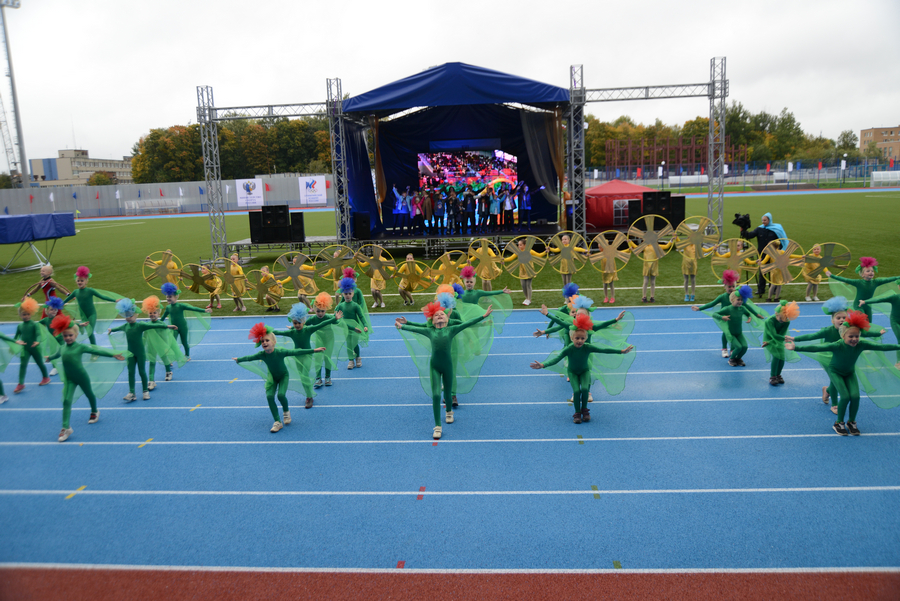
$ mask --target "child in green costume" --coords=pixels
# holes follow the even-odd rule
[[[723,274],[722,281],[725,291],[712,301],[701,306],[694,305],[690,308],[694,311],[705,311],[717,306],[721,309],[726,308],[730,305],[730,295],[735,291],[738,278],[737,272],[730,270],[726,270]],[[730,353],[728,349],[728,339],[726,333],[723,331],[721,339],[722,345],[722,358],[730,358]]]
[[[18,384],[14,390],[15,395],[25,390],[24,380],[29,358],[33,359],[37,365],[43,377],[38,386],[45,386],[51,382],[44,364],[44,358],[41,353],[40,340],[42,334],[40,322],[32,320],[32,316],[37,312],[39,303],[29,296],[18,306],[21,322],[17,328],[15,335],[16,342],[22,346],[18,379]]]
[[[97,406],[97,398],[91,385],[91,380],[82,363],[82,355],[86,353],[96,356],[112,357],[122,362],[129,353],[117,353],[92,345],[77,343],[78,327],[67,314],[59,314],[50,325],[55,335],[62,334],[64,345],[61,356],[62,372],[64,381],[63,394],[63,409],[62,428],[58,437],[58,442],[64,442],[73,434],[73,430],[70,426],[71,409],[74,402],[76,389],[80,388],[88,399],[91,409],[88,424],[95,424],[99,418],[99,410]]]
[[[826,270],[826,274],[831,279],[830,284],[832,291],[835,295],[849,296],[850,287],[856,290],[852,308],[863,311],[871,323],[873,315],[870,304],[864,304],[860,301],[867,301],[876,296],[882,294],[888,290],[877,290],[882,286],[900,281],[900,276],[884,278],[874,278],[878,270],[878,262],[872,257],[860,257],[860,264],[856,269],[856,273],[860,275],[860,279],[853,279],[841,277],[833,274]]]
[[[863,312],[851,310],[846,320],[840,327],[841,340],[827,344],[800,346],[796,346],[792,343],[786,343],[786,349],[809,353],[831,353],[831,358],[826,370],[840,397],[837,414],[837,420],[833,426],[834,432],[843,436],[860,434],[856,421],[860,398],[859,382],[857,378],[856,365],[863,351],[870,350],[879,351],[900,350],[900,344],[879,344],[861,339],[861,332],[869,329],[870,323]],[[849,405],[849,419],[845,425],[843,419]]]
[[[198,343],[209,328],[208,317],[198,321],[200,327],[193,330],[201,332],[197,339],[192,339],[189,335],[191,331],[183,312],[212,313],[212,308],[203,309],[194,307],[186,303],[178,302],[178,296],[180,292],[176,286],[168,282],[162,285],[161,290],[165,295],[168,304],[161,318],[162,321],[169,317],[171,324],[177,326],[177,335],[183,347],[186,361],[190,361],[190,347]]]
[[[165,370],[165,381],[171,381],[173,377],[173,365],[183,366],[187,360],[179,347],[173,332],[166,329],[151,329],[144,334],[144,343],[149,364],[148,379],[149,377],[148,390],[156,389],[155,375],[157,362],[161,362]],[[146,298],[142,303],[142,311],[148,315],[151,324],[161,323],[161,313],[160,300],[157,296],[153,295]]]
[[[745,366],[742,358],[749,348],[748,344],[743,332],[743,317],[756,317],[764,320],[767,316],[749,305],[745,305],[745,301],[752,297],[752,289],[745,284],[737,291],[731,293],[729,298],[732,305],[713,314],[714,319],[725,326],[723,328],[731,344],[732,352],[729,361],[729,366]]]
[[[307,349],[296,349],[290,350],[276,347],[276,338],[272,329],[267,327],[262,323],[258,323],[250,331],[249,338],[255,341],[257,347],[262,346],[263,350],[255,354],[233,359],[237,363],[261,361],[265,364],[266,369],[252,366],[241,366],[265,378],[266,397],[272,415],[275,421],[269,432],[276,433],[291,422],[291,418],[286,393],[290,380],[288,369],[284,362],[286,358],[322,352],[325,348]],[[276,393],[283,410],[283,419],[279,414],[278,408],[275,402]]]
[[[94,297],[114,303],[122,296],[96,289],[86,286],[93,274],[92,274],[87,266],[79,266],[76,271],[75,277],[76,289],[69,293],[64,300],[64,304],[75,298],[81,314],[81,320],[89,323],[88,337],[91,345],[97,345],[95,334],[97,328],[98,316],[97,309],[94,304]],[[112,310],[104,310],[104,317],[101,321],[105,322],[110,321],[115,317],[114,309]]]
[[[794,353],[785,349],[785,338],[791,322],[799,316],[799,307],[796,302],[781,301],[775,313],[765,321],[764,332],[764,339],[762,345],[766,352],[766,356],[771,363],[769,384],[773,386],[784,384],[784,380],[781,374],[786,361],[795,362],[801,359]]]
[[[115,332],[123,332],[126,340],[127,348],[131,354],[127,362],[129,393],[122,399],[128,402],[136,401],[135,388],[135,368],[141,379],[144,400],[150,399],[146,369],[147,356],[144,338],[145,331],[167,329],[178,330],[177,326],[173,325],[168,326],[162,323],[137,322],[137,307],[132,299],[120,299],[116,304],[117,310],[125,319],[125,324],[108,330],[108,334]]]
[[[342,313],[348,329],[346,343],[348,362],[348,370],[361,367],[360,344],[367,344],[369,324],[363,307],[353,300],[354,295],[357,290],[356,282],[353,278],[345,277],[340,280],[340,291],[344,300],[335,308]]]
[[[898,342],[900,342],[900,296],[896,290],[871,298],[867,300],[860,300],[859,303],[862,309],[869,305],[876,305],[880,303],[884,303],[890,306],[889,318],[890,326]],[[897,353],[895,367],[900,370],[900,353]]]

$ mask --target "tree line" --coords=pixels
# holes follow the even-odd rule
[[[796,118],[786,107],[777,115],[765,112],[751,113],[740,102],[732,101],[725,114],[725,133],[735,147],[744,146],[747,150],[747,160],[755,162],[837,159],[846,153],[849,158],[880,158],[881,154],[873,141],[864,151],[860,153],[858,135],[851,130],[843,130],[836,141],[804,132]],[[587,115],[588,128],[585,132],[586,163],[591,166],[606,166],[606,140],[637,143],[638,148],[642,140],[651,143],[655,140],[661,142],[668,138],[674,142],[678,139],[708,138],[709,118],[699,116],[680,125],[666,125],[658,119],[651,125],[637,124],[628,116],[622,116],[611,122],[602,122],[592,115]]]

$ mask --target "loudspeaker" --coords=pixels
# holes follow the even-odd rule
[[[361,240],[366,240],[370,239],[371,233],[371,226],[369,213],[365,212],[354,212],[352,220],[352,235],[354,239]]]
[[[658,214],[658,208],[657,201],[658,197],[657,192],[653,191],[654,192],[644,192],[642,195],[642,210],[643,214]]]
[[[264,229],[262,225],[262,213],[259,211],[251,211],[248,214],[249,216],[250,238],[252,243],[256,244],[263,243],[263,233]]]
[[[288,205],[276,205],[272,206],[262,206],[262,218],[264,227],[286,227],[290,226],[289,209]]]
[[[641,217],[643,213],[641,208],[642,200],[633,200],[628,200],[628,215],[627,222],[630,227],[635,221]]]
[[[263,230],[264,243],[277,244],[292,242],[292,230],[291,226],[274,226],[270,227],[264,227]]]
[[[671,212],[671,216],[668,218],[674,227],[676,227],[685,220],[685,196],[672,196],[670,200]]]
[[[296,243],[301,243],[305,242],[305,234],[304,215],[302,211],[290,213],[291,224],[290,229],[291,233],[290,237],[290,241]]]

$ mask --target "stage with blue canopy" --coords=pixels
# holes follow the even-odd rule
[[[382,223],[379,215],[390,221],[393,202],[391,187],[417,189],[419,185],[418,154],[439,151],[468,150],[499,150],[517,157],[518,177],[534,191],[544,186],[540,193],[532,194],[532,220],[556,221],[560,202],[557,192],[563,173],[563,144],[562,117],[569,103],[569,90],[520,77],[463,63],[446,63],[353,97],[343,102],[345,129],[348,192],[352,212],[368,212],[374,237],[391,223]],[[376,181],[373,185],[365,140],[367,128],[374,131]],[[386,201],[383,212],[378,207]]]

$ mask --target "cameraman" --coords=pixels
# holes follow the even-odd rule
[[[782,245],[787,246],[787,237],[785,232],[781,225],[773,223],[772,217],[771,213],[765,213],[762,218],[762,224],[751,230],[742,227],[740,234],[741,238],[749,240],[753,238],[757,238],[757,248],[761,260],[763,251],[768,244],[775,240],[782,239]],[[757,272],[757,280],[758,278],[757,290],[758,297],[762,298],[766,291],[766,286],[767,282],[761,272]]]

